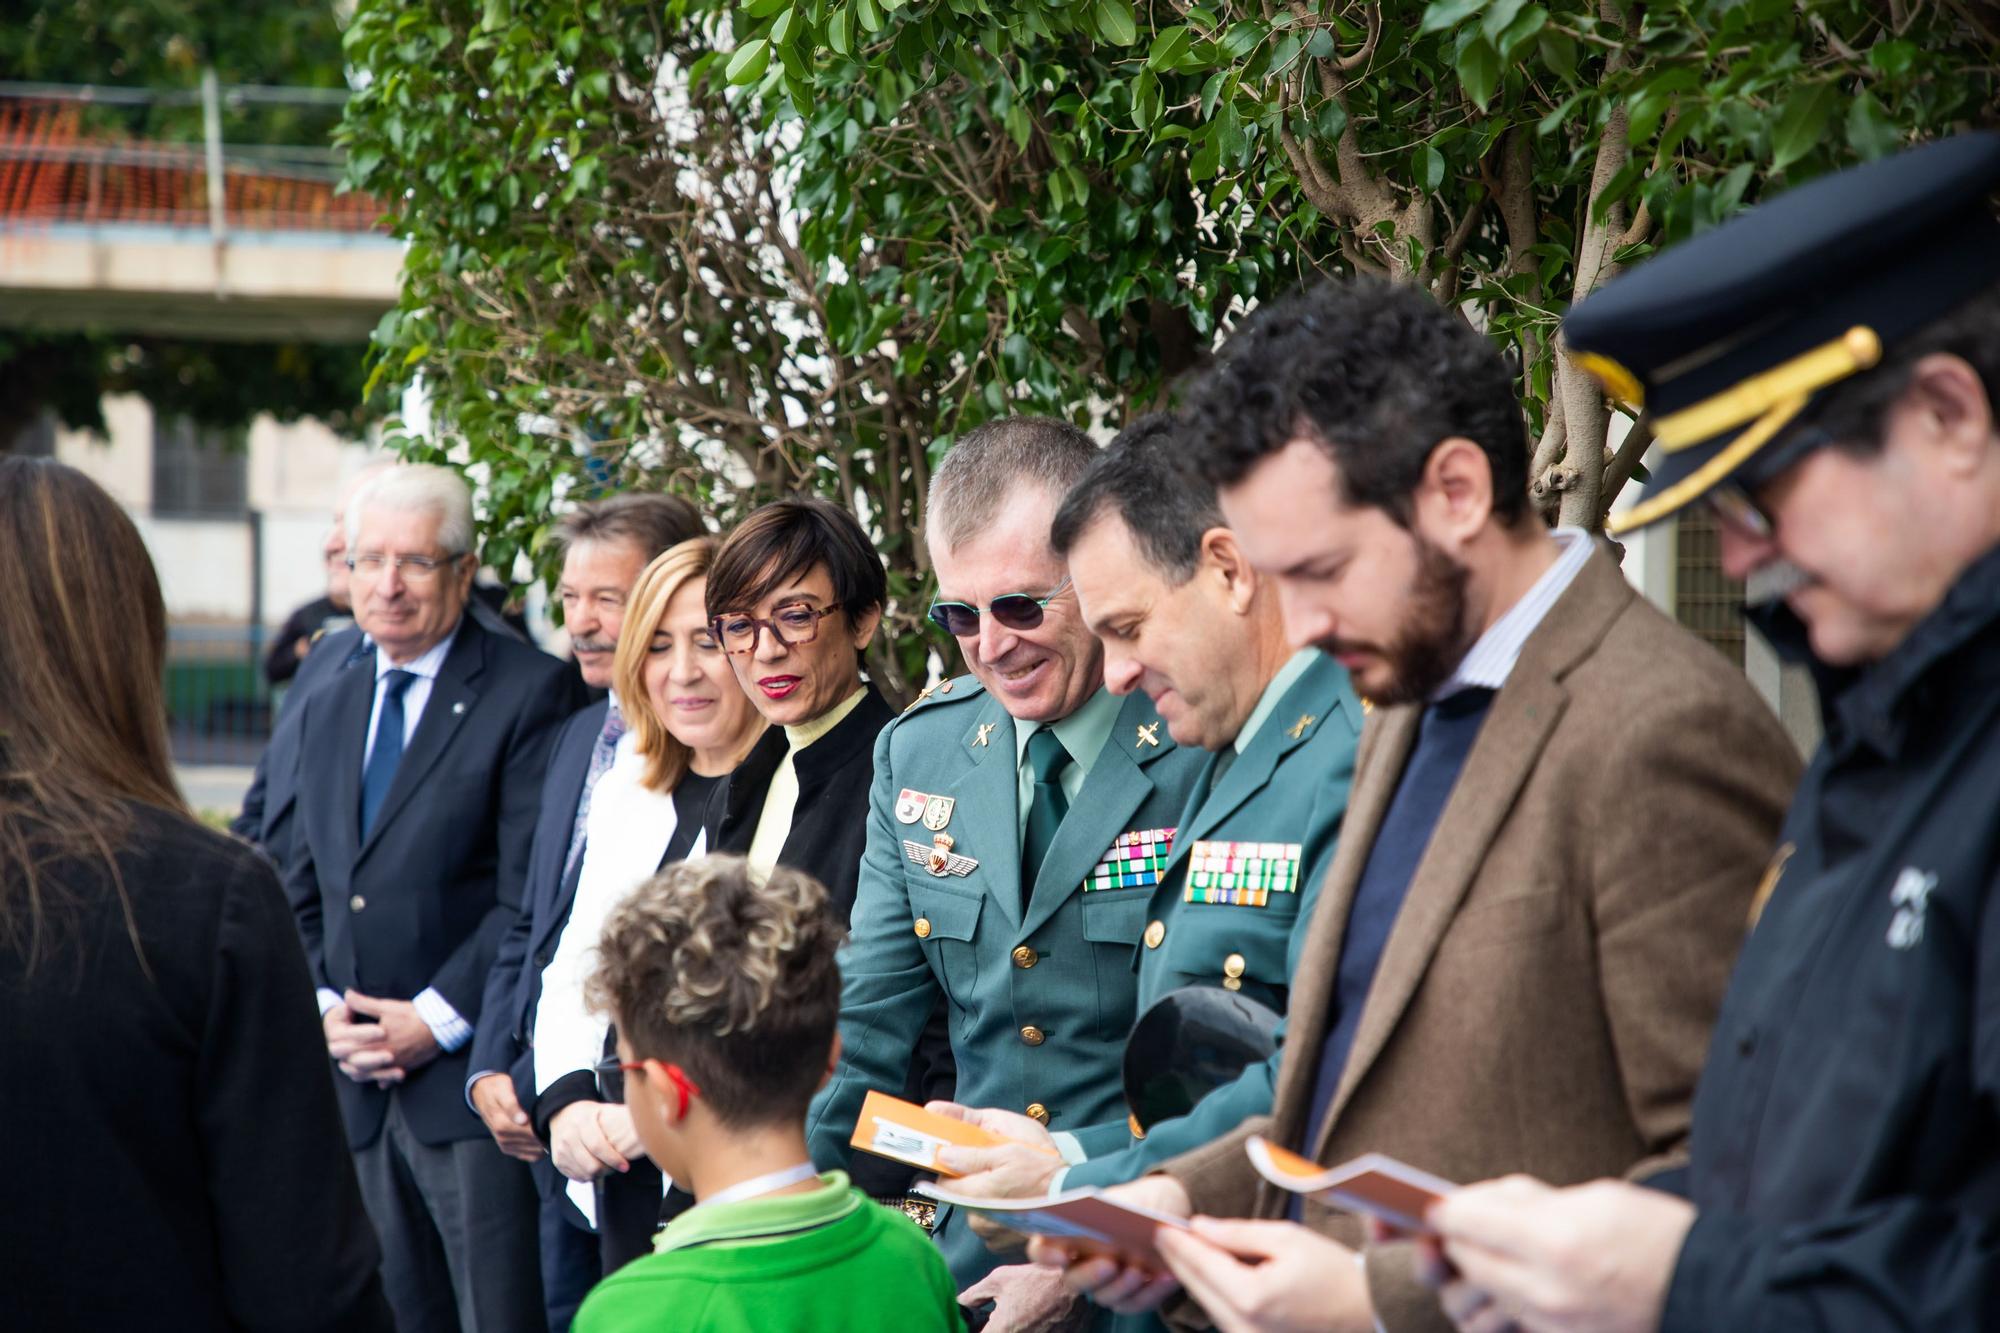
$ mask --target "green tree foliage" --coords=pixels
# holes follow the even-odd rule
[[[13,81],[98,85],[184,94],[146,106],[93,106],[87,124],[98,134],[199,144],[203,114],[196,94],[204,66],[213,66],[221,83],[344,89],[340,33],[332,3],[266,5],[194,0],[71,0],[38,4],[0,24],[0,68]],[[312,415],[341,430],[357,425],[364,372],[362,348],[295,342],[273,344],[130,336],[119,329],[78,334],[17,330],[0,331],[0,451],[10,446],[17,430],[46,409],[72,427],[102,430],[101,395],[124,392],[141,393],[164,415],[185,415],[203,425],[238,429],[262,411],[286,421]],[[227,143],[325,144],[339,121],[339,108],[224,103],[223,136]]]
[[[479,11],[444,0],[362,0],[348,34],[349,58],[372,79],[346,122],[356,185],[397,201],[393,223],[413,244],[409,292],[378,333],[375,373],[385,385],[425,381],[436,418],[432,443],[489,479],[491,555],[538,552],[554,499],[576,486],[664,484],[697,491],[726,516],[777,490],[807,487],[846,498],[877,530],[896,576],[892,627],[911,628],[928,562],[920,537],[928,466],[964,428],[1008,411],[1043,411],[1102,426],[1165,400],[1245,306],[1322,274],[1369,270],[1424,284],[1520,358],[1537,493],[1550,515],[1594,527],[1637,461],[1646,430],[1607,457],[1608,405],[1555,347],[1561,311],[1629,260],[1805,176],[1980,120],[1994,102],[1990,7],[1844,0],[1670,0],[1641,7],[1604,0],[1294,0],[1293,4],[1117,0],[672,0],[487,0]],[[922,650],[904,637],[892,685],[922,671]]]

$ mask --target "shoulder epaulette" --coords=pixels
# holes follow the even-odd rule
[[[926,704],[933,705],[950,701],[960,701],[978,696],[984,690],[977,678],[968,674],[956,677],[947,677],[940,681],[924,687],[903,711],[907,714]]]

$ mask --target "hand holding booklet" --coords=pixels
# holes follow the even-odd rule
[[[1457,1188],[1454,1184],[1379,1153],[1370,1153],[1334,1167],[1327,1168],[1254,1134],[1246,1142],[1246,1152],[1256,1170],[1266,1181],[1330,1207],[1375,1218],[1397,1231],[1415,1236],[1436,1236],[1425,1220],[1426,1209]]]
[[[872,1090],[866,1094],[850,1142],[853,1148],[951,1177],[959,1174],[940,1164],[937,1154],[947,1146],[983,1148],[1016,1142],[972,1123],[930,1111],[913,1103]]]
[[[1005,1199],[965,1196],[926,1181],[914,1185],[914,1191],[945,1204],[985,1215],[1010,1230],[1060,1240],[1074,1250],[1087,1255],[1106,1255],[1162,1272],[1167,1266],[1154,1244],[1154,1234],[1163,1226],[1187,1232],[1188,1220],[1130,1204],[1089,1187],[1033,1198]]]

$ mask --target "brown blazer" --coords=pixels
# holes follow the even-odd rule
[[[1388,938],[1323,1136],[1302,1150],[1326,1165],[1378,1150],[1449,1179],[1468,1183],[1520,1170],[1557,1183],[1650,1172],[1672,1163],[1686,1142],[1694,1086],[1751,904],[1801,767],[1797,752],[1741,671],[1645,602],[1598,550],[1529,638],[1468,757]],[[1167,1164],[1201,1213],[1280,1217],[1289,1197],[1257,1182],[1242,1141],[1256,1131],[1296,1147],[1305,1131],[1346,923],[1358,879],[1416,736],[1419,708],[1375,709],[1360,742],[1343,837],[1326,877],[1293,982],[1272,1115]],[[1389,1332],[1449,1327],[1433,1296],[1415,1283],[1406,1244],[1370,1249],[1366,1268],[1379,1319]],[[1361,1232],[1353,1217],[1306,1204],[1305,1223],[1356,1246]]]

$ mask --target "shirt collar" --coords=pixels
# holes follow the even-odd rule
[[[1560,550],[1557,557],[1529,590],[1481,635],[1447,679],[1431,696],[1433,702],[1468,688],[1479,687],[1497,691],[1507,682],[1524,646],[1550,610],[1579,574],[1592,554],[1593,540],[1589,533],[1578,527],[1559,527],[1550,534]]]
[[[784,728],[791,752],[803,750],[826,735],[848,717],[860,703],[867,691],[866,685],[862,685],[841,703],[817,717],[796,725],[788,725]]]
[[[1074,761],[1087,774],[1110,736],[1122,706],[1122,700],[1101,685],[1083,704],[1067,716],[1052,723],[1016,721],[1017,767],[1023,765],[1028,740],[1038,728],[1046,726],[1054,732]]]
[[[377,649],[375,661],[375,672],[377,682],[391,670],[400,670],[425,679],[435,680],[439,673],[464,622],[463,615],[444,638],[413,661],[399,666],[389,663],[386,654]]]
[[[1232,746],[1238,755],[1243,754],[1283,697],[1302,676],[1320,654],[1317,649],[1303,649],[1293,654],[1267,684],[1251,714],[1239,730]]]

